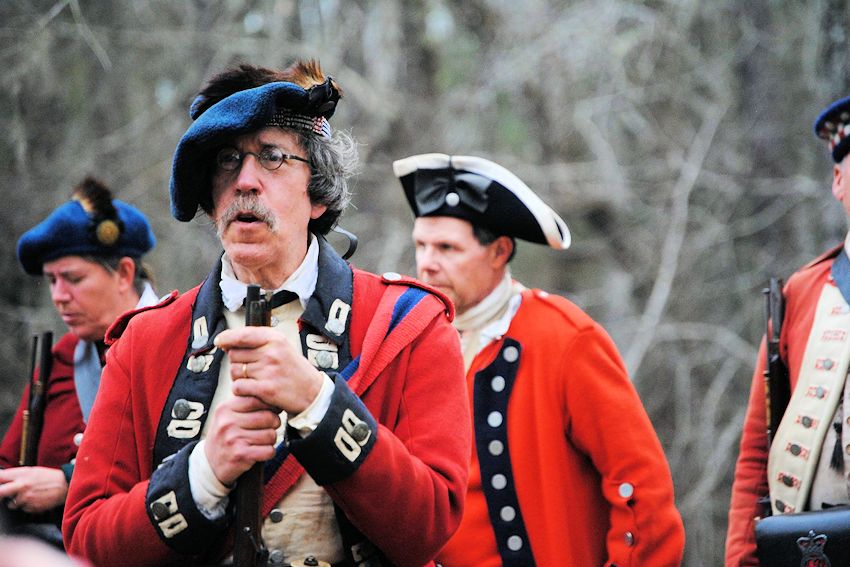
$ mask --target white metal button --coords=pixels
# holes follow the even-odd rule
[[[268,559],[269,563],[273,565],[283,565],[284,556],[283,551],[278,549],[274,549],[269,552]]]
[[[488,445],[488,449],[491,455],[496,456],[501,455],[504,450],[504,446],[502,442],[498,440],[492,440]]]
[[[500,392],[504,390],[506,383],[504,377],[500,376],[495,376],[491,381],[491,386],[492,390],[496,392]]]
[[[507,484],[507,480],[504,474],[497,474],[492,477],[491,481],[491,485],[497,490],[501,490],[505,488]]]
[[[333,363],[333,357],[331,353],[327,351],[319,351],[316,355],[316,361],[317,365],[321,368],[330,368]]]

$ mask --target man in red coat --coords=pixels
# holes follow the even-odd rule
[[[780,355],[789,373],[792,396],[770,447],[767,439],[764,377],[765,345],[763,340],[754,372],[732,491],[726,547],[726,565],[732,567],[757,565],[755,530],[756,518],[764,514],[760,501],[768,496],[772,514],[818,510],[850,502],[847,481],[850,465],[849,435],[850,401],[846,377],[848,373],[850,315],[850,261],[848,257],[849,234],[844,243],[812,261],[791,276],[784,288],[785,310],[781,328]],[[850,96],[833,103],[820,114],[814,124],[815,134],[828,142],[833,162],[832,193],[850,216],[850,168],[846,156],[850,150]]]
[[[195,99],[190,112],[194,121],[176,147],[171,182],[172,213],[180,221],[190,221],[200,207],[213,222],[225,252],[202,285],[143,313],[123,317],[110,331],[105,384],[92,414],[92,429],[81,446],[63,527],[69,549],[98,565],[151,566],[229,563],[235,532],[233,490],[253,464],[262,462],[265,484],[257,513],[262,519],[259,561],[270,565],[427,566],[459,524],[467,478],[466,461],[470,445],[469,420],[459,343],[450,323],[454,313],[448,300],[419,283],[392,273],[379,277],[350,267],[323,238],[349,202],[348,179],[355,164],[355,144],[344,132],[332,132],[328,122],[341,96],[338,84],[310,60],[280,71],[244,65],[215,76]],[[271,326],[244,326],[247,284],[260,284],[271,302]]]
[[[454,325],[460,331],[473,421],[474,448],[469,459],[470,477],[461,527],[437,557],[444,567],[553,566],[675,566],[681,562],[684,540],[682,521],[674,505],[672,480],[663,450],[611,339],[599,325],[567,299],[526,287],[512,278],[507,264],[515,252],[515,238],[566,250],[571,238],[565,222],[510,171],[490,161],[477,157],[424,154],[394,162],[394,169],[416,218],[413,231],[418,277],[451,297],[458,312]]]
[[[69,330],[53,347],[51,373],[44,377],[46,403],[43,414],[43,426],[39,439],[28,442],[38,444],[34,466],[20,466],[24,409],[28,409],[29,385],[25,391],[13,420],[0,445],[0,496],[8,508],[24,512],[24,516],[17,515],[23,531],[32,531],[61,546],[58,525],[73,470],[76,455],[100,381],[103,357],[105,353],[104,336],[109,325],[120,315],[134,308],[155,303],[157,299],[140,258],[156,244],[148,220],[135,207],[113,198],[108,188],[94,178],[87,178],[75,188],[71,200],[58,207],[44,220],[21,236],[17,250],[18,259],[28,274],[47,278],[53,303]],[[40,517],[44,519],[53,517],[57,525],[29,522]]]

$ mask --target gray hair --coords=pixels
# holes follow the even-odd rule
[[[312,232],[323,235],[328,233],[336,224],[340,216],[352,199],[348,180],[358,172],[358,154],[357,143],[347,131],[335,130],[330,139],[309,133],[297,132],[301,144],[307,153],[312,167],[312,176],[308,186],[308,194],[313,204],[327,205],[327,209],[319,218],[310,220],[309,228]]]

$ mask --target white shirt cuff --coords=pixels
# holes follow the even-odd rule
[[[204,449],[205,441],[201,440],[194,448],[189,458],[189,468],[188,472],[190,488],[195,503],[204,516],[211,520],[217,519],[224,516],[228,502],[228,496],[232,489],[221,483],[215,475],[207,458]]]
[[[330,405],[332,395],[335,389],[335,385],[328,375],[322,372],[323,378],[322,386],[317,396],[309,406],[300,413],[288,419],[288,424],[297,431],[302,438],[307,436],[314,431],[326,414]]]

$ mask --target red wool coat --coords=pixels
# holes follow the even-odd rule
[[[768,450],[766,430],[766,414],[764,381],[765,345],[763,339],[752,378],[749,401],[742,435],[732,491],[726,546],[726,567],[757,566],[755,535],[755,517],[760,513],[758,500],[768,494],[767,472]],[[784,320],[780,340],[780,353],[788,368],[792,393],[796,384],[823,285],[832,285],[830,274],[834,259],[843,247],[838,247],[817,258],[790,277],[783,291],[786,303]]]
[[[85,428],[74,383],[73,368],[74,351],[78,341],[77,337],[71,333],[67,333],[52,347],[53,363],[51,372],[46,384],[47,402],[45,408],[44,423],[37,454],[37,466],[56,468],[69,463],[76,456],[77,446],[74,441],[75,436],[83,432]],[[7,468],[19,466],[22,425],[22,415],[27,406],[30,388],[28,384],[25,390],[15,415],[0,445],[0,467]]]
[[[391,281],[354,269],[350,351],[360,364],[345,386],[337,377],[337,391],[352,389],[378,423],[375,441],[362,463],[350,475],[323,486],[352,523],[395,565],[412,566],[427,565],[459,523],[466,484],[470,436],[466,427],[457,427],[469,421],[459,341],[447,315],[450,309],[433,294],[421,292],[422,300],[401,316],[398,299],[410,288],[402,281]],[[90,421],[91,427],[80,449],[75,474],[67,500],[63,530],[68,551],[104,566],[186,565],[211,559],[180,555],[166,543],[147,514],[146,497],[154,467],[152,456],[159,421],[188,341],[197,289],[127,320],[119,320],[112,329],[127,328],[109,350],[101,386]],[[291,454],[276,474],[267,481],[262,511],[266,515],[296,479],[301,467]],[[218,541],[196,542],[207,551],[217,545]],[[318,480],[309,464],[300,463]]]
[[[679,566],[684,547],[684,529],[674,502],[671,475],[661,445],[611,339],[600,326],[568,300],[537,290],[527,290],[505,336],[487,346],[476,356],[466,376],[473,409],[477,452],[473,449],[465,513],[460,528],[437,558],[444,567],[492,567],[529,565],[528,551],[537,566]]]

